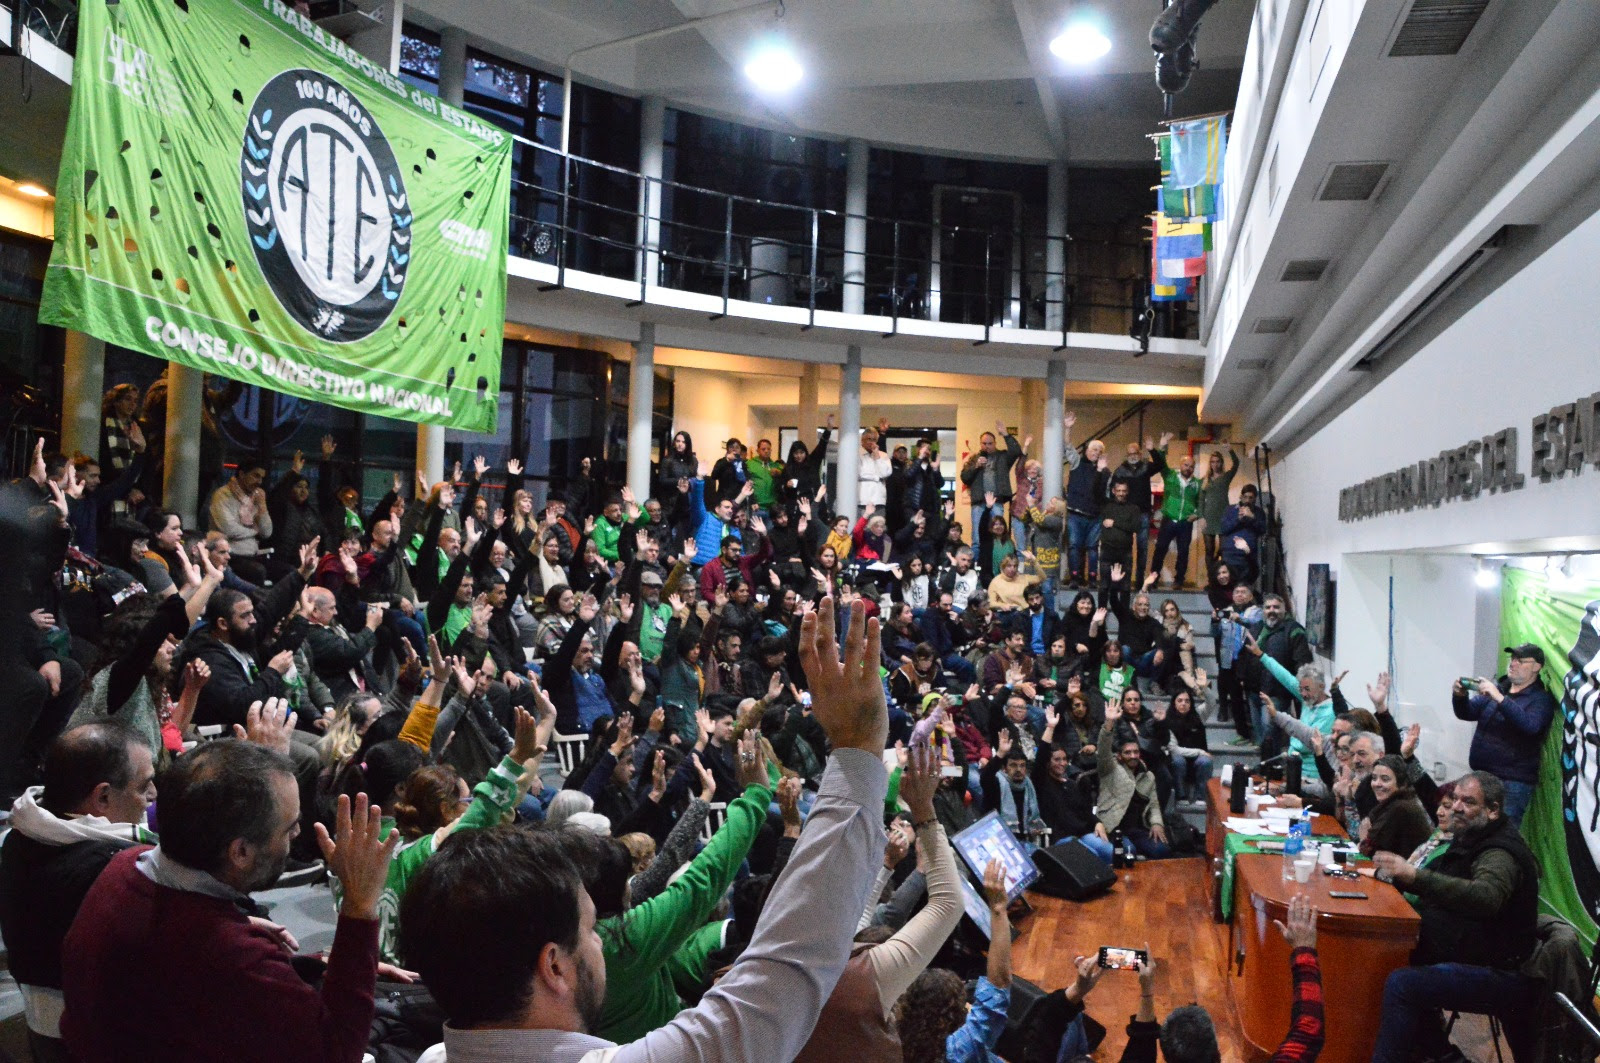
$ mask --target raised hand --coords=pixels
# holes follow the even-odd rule
[[[285,755],[289,752],[292,734],[295,728],[295,715],[289,711],[287,701],[280,698],[269,698],[265,702],[255,701],[248,707],[245,725],[233,725],[234,737],[239,740],[252,742]]]
[[[301,450],[297,449],[294,453],[291,460],[291,471],[297,474],[301,473],[305,464],[304,454]]]
[[[758,732],[750,731],[741,736],[738,742],[738,759],[737,780],[741,789],[756,785],[765,786],[769,781],[764,749]]]
[[[797,776],[789,776],[780,780],[775,795],[786,833],[792,830],[797,834],[802,825],[802,819],[799,803],[802,786],[801,779]],[[904,782],[902,782],[902,794],[904,794]]]
[[[985,900],[992,912],[998,914],[1006,911],[1009,903],[1006,883],[1005,866],[1002,860],[996,858],[989,861],[983,874],[983,892]]]
[[[1402,741],[1400,753],[1402,758],[1409,759],[1413,756],[1420,738],[1421,730],[1421,723],[1413,723],[1408,729]]]
[[[482,455],[474,456],[472,466],[475,479],[481,480],[484,475],[489,469],[489,464]]]
[[[631,595],[625,593],[620,595],[617,601],[619,618],[624,625],[630,623],[633,617],[635,610]]]
[[[519,459],[513,458],[509,458],[506,463],[506,470],[507,474],[514,477],[522,474],[524,468],[522,463]]]
[[[1278,710],[1272,697],[1264,692],[1259,694],[1269,722],[1278,715]]]
[[[339,881],[342,889],[341,914],[353,918],[369,920],[376,918],[378,903],[383,893],[391,859],[402,838],[400,830],[390,830],[384,839],[380,805],[369,804],[367,794],[358,794],[353,804],[348,795],[339,795],[335,831],[332,837],[321,822],[315,824],[318,842],[329,870]]]
[[[1107,729],[1113,728],[1123,717],[1123,711],[1119,702],[1114,703],[1108,699],[1104,712],[1105,725]]]
[[[591,594],[585,594],[577,609],[578,620],[586,625],[592,622],[599,611],[599,604],[596,598]]]
[[[1391,677],[1389,672],[1383,671],[1378,674],[1375,683],[1367,685],[1367,693],[1375,713],[1384,713],[1388,711],[1388,698],[1391,686]]]
[[[514,760],[528,768],[536,767],[538,759],[543,756],[545,750],[540,735],[540,721],[522,707],[516,706],[514,710],[515,716],[513,748],[511,754]]]
[[[1287,926],[1283,921],[1274,920],[1274,924],[1291,949],[1302,948],[1316,948],[1316,923],[1317,913],[1309,897],[1303,894],[1297,894],[1290,902],[1287,909]]]
[[[657,750],[652,757],[651,786],[650,797],[659,803],[665,794],[667,783],[666,758],[664,750]]]
[[[1094,988],[1107,969],[1100,967],[1097,956],[1077,956],[1074,961],[1076,976],[1073,984],[1067,987],[1064,994],[1067,1000],[1080,1004]]]
[[[1075,411],[1067,411],[1063,417],[1063,427],[1069,431],[1076,424],[1077,418]]]
[[[695,710],[695,718],[699,737],[696,745],[696,749],[704,749],[709,740],[713,726],[713,723],[708,710],[703,708]]]
[[[210,679],[211,673],[208,665],[202,659],[194,658],[186,666],[183,673],[183,690],[186,695],[192,693],[197,695]]]
[[[909,853],[914,842],[914,833],[904,825],[903,821],[896,821],[887,832],[887,840],[884,858],[884,868],[891,870],[898,866]]]
[[[1127,572],[1120,563],[1114,563],[1110,566],[1109,577],[1113,583],[1121,583]],[[1108,519],[1107,524],[1111,523]]]
[[[1013,740],[1011,731],[1009,727],[1002,727],[997,734],[997,754],[1003,760],[1013,747]]]
[[[451,677],[451,669],[448,659],[443,655],[435,635],[428,635],[427,644],[432,675],[436,682],[447,682]]]
[[[331,434],[325,434],[320,441],[320,445],[322,460],[326,461],[330,460],[336,451],[336,442]]]
[[[301,546],[299,552],[299,570],[303,578],[309,580],[314,573],[319,555],[320,540],[321,536],[316,536],[308,543]]]
[[[701,783],[701,800],[709,804],[715,798],[716,786],[715,776],[707,764],[698,757],[691,757]]]
[[[858,748],[877,757],[886,746],[888,719],[884,688],[878,677],[878,663],[881,657],[880,627],[877,618],[867,619],[862,601],[852,602],[848,634],[844,641],[844,658],[837,657],[833,598],[825,597],[819,609],[803,618],[799,643],[800,659],[813,696],[813,713],[836,748]]]
[[[924,823],[935,817],[933,799],[941,780],[938,756],[930,745],[918,743],[909,750],[900,785],[900,794],[910,810],[914,822],[918,824]]]

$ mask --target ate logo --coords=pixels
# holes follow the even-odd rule
[[[342,344],[357,341],[376,331],[391,314],[404,287],[411,254],[412,212],[399,165],[387,140],[359,99],[337,80],[309,69],[280,72],[260,90],[247,116],[240,159],[243,212],[259,266],[277,301],[303,329],[323,340]]]

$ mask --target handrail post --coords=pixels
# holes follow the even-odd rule
[[[817,209],[813,207],[810,211],[811,219],[808,301],[809,319],[802,331],[808,330],[815,326],[819,227],[819,218]]]
[[[892,327],[890,332],[883,334],[884,339],[898,335],[898,322],[900,307],[899,280],[900,234],[900,222],[897,218],[893,224],[891,282],[889,293],[891,309]]]
[[[626,302],[625,306],[631,308],[643,305],[647,297],[646,281],[651,257],[649,253],[650,190],[651,176],[641,174],[640,179],[643,183],[640,201],[643,206],[643,212],[635,229],[640,242],[634,247],[639,286],[639,300]]]
[[[983,300],[984,314],[984,335],[982,340],[973,342],[973,347],[989,344],[992,323],[993,309],[991,303],[992,290],[991,273],[991,247],[992,233],[985,232],[985,255]]]
[[[540,286],[539,291],[564,289],[569,231],[570,192],[572,156],[563,153],[561,157],[561,192],[562,196],[559,227],[559,241],[557,247],[557,277],[555,284]]]
[[[731,196],[725,196],[725,220],[722,294],[723,307],[721,313],[712,315],[710,320],[718,320],[727,316],[729,305],[732,264],[731,257],[733,218],[733,200]]]
[[[1061,307],[1061,343],[1053,350],[1058,351],[1066,349],[1068,345],[1070,306],[1066,267],[1067,256],[1066,235],[1050,239],[1059,239],[1062,244],[1061,262],[1063,267],[1060,276],[1059,292]],[[1047,276],[1047,299],[1049,288]]]

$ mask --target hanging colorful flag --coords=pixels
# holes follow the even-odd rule
[[[1172,218],[1205,218],[1211,220],[1219,220],[1222,200],[1220,184],[1202,184],[1187,188],[1180,188],[1172,184],[1172,137],[1163,134],[1156,136],[1160,163],[1161,184],[1157,190],[1157,210]]]
[[[1226,117],[1219,116],[1172,124],[1170,128],[1171,156],[1172,160],[1171,179],[1165,183],[1171,188],[1189,188],[1203,184],[1218,184],[1221,179],[1226,143]]]
[[[1156,255],[1156,242],[1152,239],[1151,276],[1151,291],[1150,298],[1152,302],[1168,302],[1189,301],[1194,298],[1196,282],[1193,278],[1186,277],[1166,278],[1161,276]]]
[[[1155,216],[1154,234],[1155,242],[1156,277],[1168,279],[1200,276],[1206,272],[1206,254],[1211,248],[1210,224],[1206,222],[1195,220],[1178,221],[1158,212]]]

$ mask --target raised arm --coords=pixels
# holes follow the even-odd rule
[[[881,818],[887,779],[881,755],[887,734],[887,707],[876,673],[878,622],[867,620],[860,602],[854,603],[844,662],[837,660],[832,598],[825,598],[820,609],[803,620],[802,659],[815,699],[814,712],[836,745],[814,807],[786,868],[775,883],[753,939],[732,970],[695,1008],[680,1013],[670,1024],[617,1051],[612,1063],[658,1063],[662,1060],[773,1060],[794,1058],[809,1039],[817,1017],[847,962],[854,926],[885,839]]]

